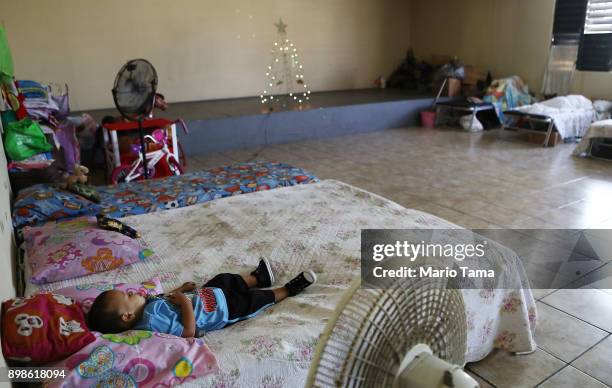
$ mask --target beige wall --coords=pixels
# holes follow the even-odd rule
[[[265,69],[270,59],[270,51],[276,35],[274,23],[280,15],[288,25],[288,36],[296,44],[303,61],[305,78],[313,91],[370,87],[377,76],[389,73],[399,62],[410,45],[410,0],[179,0],[171,2],[164,0],[0,0],[1,18],[6,27],[18,77],[70,84],[73,110],[113,107],[110,90],[117,71],[126,60],[141,57],[149,59],[156,67],[160,78],[159,89],[171,101],[181,101],[259,95],[265,85]]]
[[[519,75],[529,84],[531,89],[536,92],[540,91],[548,54],[552,29],[555,0],[412,0],[412,11],[411,36],[417,57],[427,58],[432,54],[458,55],[466,64],[472,64],[491,71],[496,78],[512,75]],[[573,92],[583,94],[592,98],[605,98],[612,99],[612,73],[577,72],[573,84]]]

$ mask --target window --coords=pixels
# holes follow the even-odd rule
[[[584,26],[584,34],[607,34],[612,33],[612,1],[600,0],[589,0],[588,2]]]
[[[583,34],[581,34],[577,64],[577,70],[596,71],[612,71],[612,1],[602,0],[588,0],[586,8],[584,27]]]
[[[556,0],[553,29],[553,46],[566,46],[571,45],[578,46],[578,52],[576,64],[576,69],[586,71],[612,71],[612,0]]]
[[[587,0],[557,0],[555,6],[553,33],[553,41],[554,45],[578,45],[584,27],[586,12]]]

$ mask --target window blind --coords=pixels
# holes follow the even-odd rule
[[[587,7],[584,28],[584,34],[607,34],[612,33],[612,1],[602,0],[589,0]]]
[[[588,0],[586,11],[584,27],[584,31],[580,39],[578,58],[576,69],[586,71],[612,71],[612,1],[604,0]]]

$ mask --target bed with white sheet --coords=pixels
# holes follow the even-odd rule
[[[537,130],[539,122],[542,124],[542,130],[547,131],[550,123],[550,129],[555,129],[563,139],[570,138],[581,137],[589,127],[596,117],[596,112],[591,101],[586,97],[579,95],[571,95],[567,96],[556,97],[548,100],[528,105],[517,107],[510,111],[505,112],[505,128],[511,128]]]
[[[603,138],[608,139],[612,139],[612,120],[609,119],[595,122],[590,126],[584,135],[580,143],[576,147],[573,152],[573,156],[590,156],[591,152],[592,143],[593,139]]]
[[[329,317],[352,280],[360,276],[360,228],[408,228],[441,229],[459,227],[432,215],[405,208],[381,197],[337,181],[328,181],[221,199],[175,210],[128,217],[121,219],[141,232],[143,242],[156,252],[153,256],[142,262],[112,271],[46,285],[43,289],[51,290],[66,286],[104,281],[113,282],[141,281],[159,275],[166,290],[189,280],[202,282],[220,272],[243,272],[255,266],[261,256],[268,257],[276,273],[277,283],[281,285],[302,270],[312,268],[318,275],[318,282],[302,294],[271,307],[254,319],[243,321],[222,330],[209,333],[203,338],[218,358],[221,372],[194,382],[193,386],[300,386],[304,384],[315,345]],[[467,318],[468,336],[467,361],[483,359],[494,347],[522,353],[534,349],[535,303],[519,258],[511,250],[491,242],[491,259],[504,275],[496,290],[463,290]],[[27,284],[26,295],[38,292],[39,286]]]

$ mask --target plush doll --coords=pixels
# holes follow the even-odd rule
[[[67,172],[66,171],[63,175],[64,182],[67,188],[71,188],[76,184],[86,184],[88,180],[87,174],[89,173],[89,169],[86,167],[75,163],[72,175]]]
[[[99,194],[95,188],[87,184],[88,179],[87,175],[90,171],[87,167],[77,164],[73,168],[73,174],[64,173],[63,178],[64,182],[62,186],[67,190],[80,195],[93,202],[98,203],[100,202],[100,198]]]

